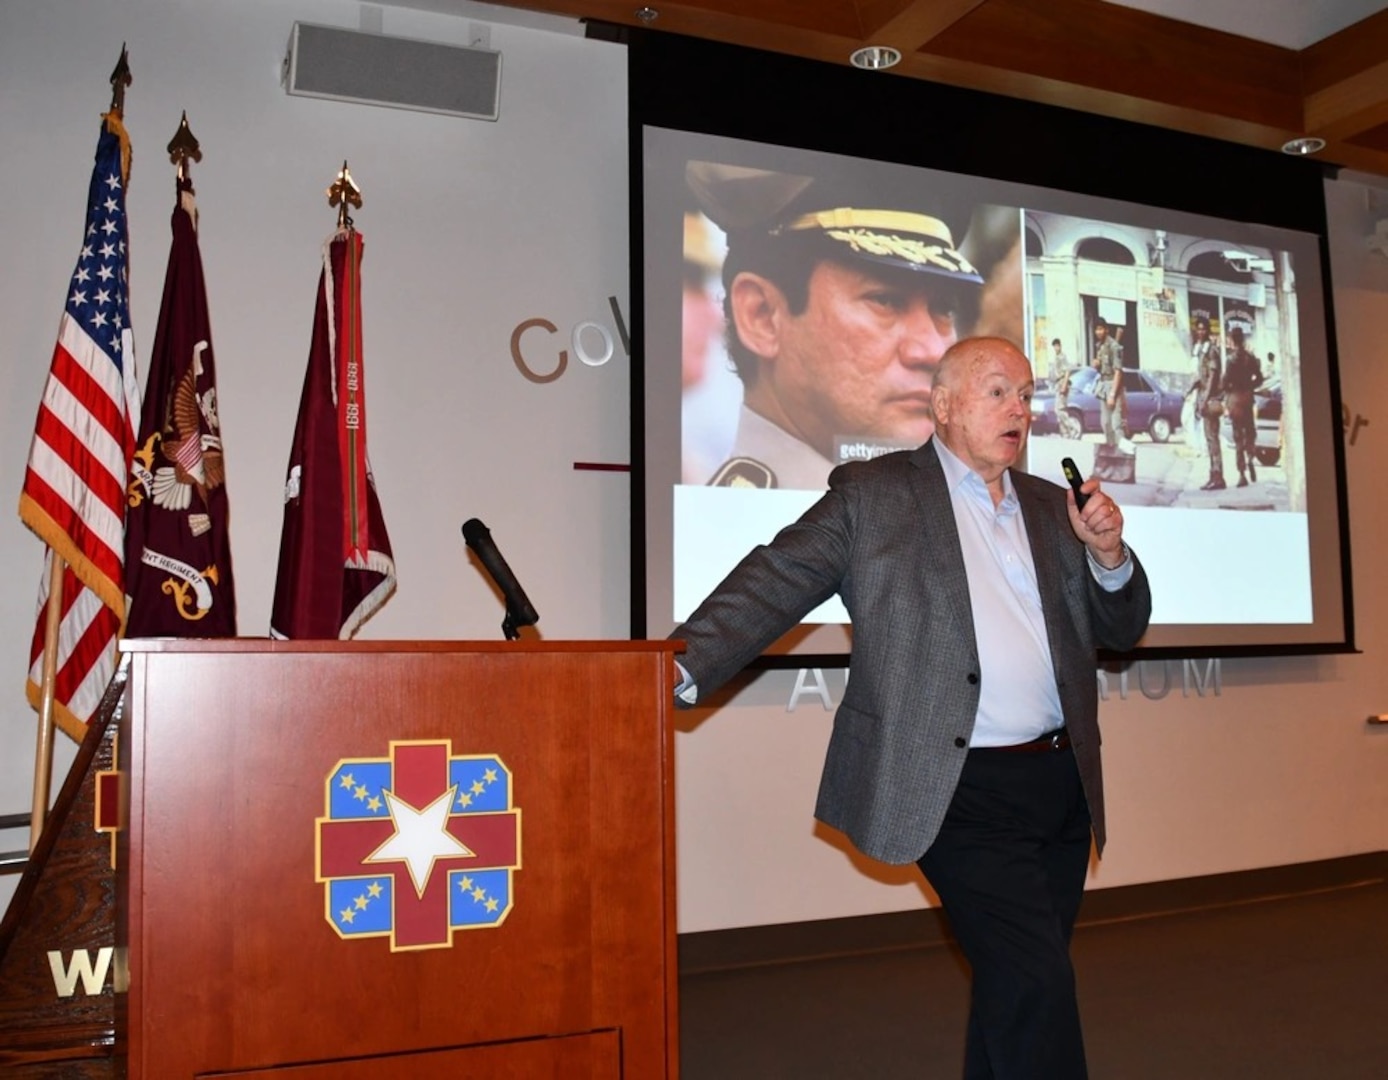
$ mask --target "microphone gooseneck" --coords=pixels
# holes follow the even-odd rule
[[[539,616],[491,536],[489,529],[478,518],[472,518],[463,523],[461,530],[466,544],[476,555],[502,594],[506,605],[506,616],[502,624],[503,633],[509,641],[519,638],[519,627],[536,624]]]

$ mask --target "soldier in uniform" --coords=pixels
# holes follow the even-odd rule
[[[1083,430],[1082,423],[1071,414],[1068,407],[1071,380],[1074,373],[1064,352],[1062,342],[1058,337],[1051,340],[1052,354],[1050,380],[1055,393],[1054,408],[1058,431],[1064,438],[1077,439],[1082,438]]]
[[[1107,445],[1113,447],[1119,444],[1121,414],[1118,398],[1121,391],[1121,348],[1116,340],[1109,336],[1107,322],[1101,318],[1096,321],[1094,333],[1095,345],[1092,366],[1098,370],[1099,376],[1095,384],[1094,393],[1099,402],[1101,425]]]
[[[1200,490],[1223,490],[1226,486],[1223,474],[1219,424],[1223,410],[1222,397],[1223,390],[1221,361],[1218,348],[1210,338],[1208,319],[1202,316],[1195,320],[1195,339],[1192,346],[1192,361],[1197,377],[1191,389],[1195,394],[1195,412],[1201,419],[1209,461],[1209,478]]]
[[[1225,408],[1230,419],[1236,454],[1236,462],[1239,473],[1238,487],[1244,487],[1257,480],[1254,453],[1256,442],[1256,426],[1254,390],[1264,382],[1258,359],[1245,348],[1243,329],[1236,326],[1229,330],[1231,345],[1222,380],[1225,399]]]
[[[930,399],[935,366],[975,310],[982,277],[959,250],[945,206],[918,208],[902,200],[867,195],[867,187],[844,178],[810,178],[696,161],[688,166],[687,179],[706,214],[727,232],[727,250],[722,272],[729,354],[745,387],[737,432],[729,459],[713,474],[712,486],[825,489],[830,470],[844,461],[921,445],[933,434]]]
[[[1050,380],[1053,387],[1057,387],[1065,376],[1070,375],[1070,368],[1069,361],[1064,352],[1062,343],[1060,338],[1053,338],[1051,342],[1052,352],[1050,374]]]

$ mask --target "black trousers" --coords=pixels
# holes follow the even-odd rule
[[[917,863],[938,895],[955,936],[972,969],[972,995],[965,1056],[965,1080],[1083,1080],[1087,1075],[1069,946],[1083,893],[1090,852],[1090,818],[1071,750],[1032,753],[971,749],[939,836]]]

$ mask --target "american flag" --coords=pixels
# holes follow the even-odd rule
[[[123,561],[126,480],[134,447],[133,419],[140,413],[128,300],[125,192],[129,169],[129,142],[117,110],[104,116],[89,189],[84,239],[66,298],[50,370],[41,401],[20,500],[20,518],[48,545],[26,692],[37,709],[41,692],[45,616],[53,557],[64,560],[54,713],[58,725],[79,739],[114,670],[125,605]]]

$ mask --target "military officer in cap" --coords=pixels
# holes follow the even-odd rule
[[[826,489],[829,471],[842,462],[924,444],[933,431],[930,400],[936,366],[976,307],[982,278],[958,248],[954,230],[940,217],[855,195],[851,184],[695,161],[687,169],[688,182],[708,215],[727,232],[728,250],[722,271],[729,352],[745,388],[732,454],[710,480],[711,485]]]

